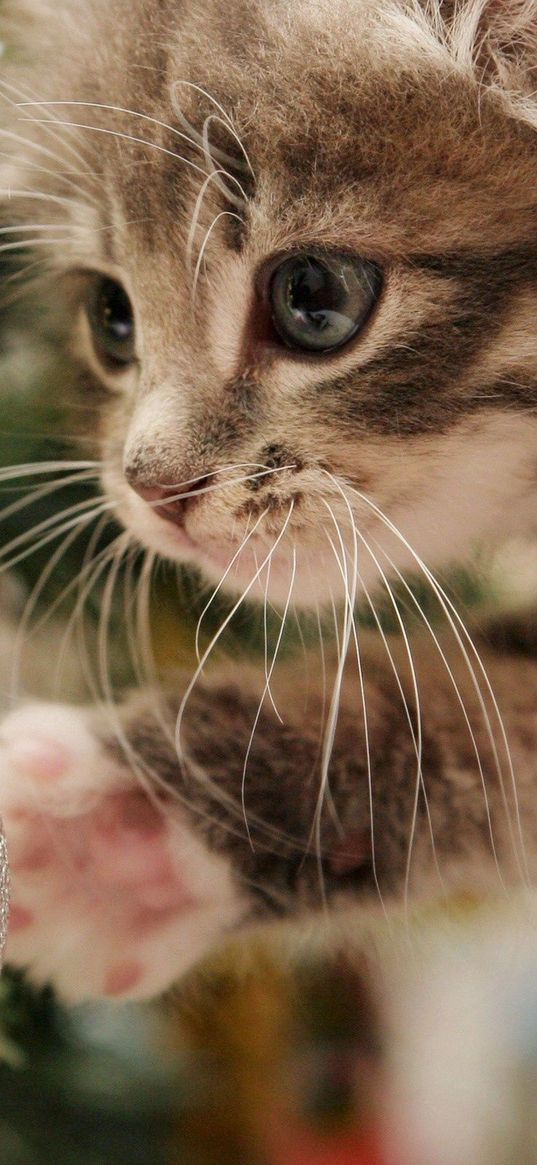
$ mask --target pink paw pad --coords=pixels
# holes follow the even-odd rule
[[[108,799],[93,820],[90,838],[90,850],[99,880],[119,885],[144,885],[169,878],[172,872],[170,858],[166,850],[166,836],[165,823],[161,813],[140,794],[112,796]]]
[[[9,924],[8,934],[14,934],[26,929],[34,922],[34,914],[26,908],[21,906],[12,905],[10,909]]]
[[[29,839],[26,843],[13,841],[10,847],[11,857],[10,865],[13,872],[22,873],[30,873],[43,870],[54,860],[54,850],[51,841],[37,837],[33,839]]]

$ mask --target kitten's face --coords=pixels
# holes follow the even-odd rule
[[[60,209],[78,224],[59,249],[58,266],[77,275],[76,348],[107,390],[100,417],[105,484],[125,525],[145,544],[171,558],[197,562],[214,581],[226,574],[227,585],[284,600],[314,603],[342,595],[356,552],[365,585],[384,571],[413,564],[405,542],[386,525],[380,510],[429,563],[464,553],[472,539],[526,514],[534,493],[537,386],[537,138],[533,129],[511,116],[502,95],[481,85],[463,56],[434,36],[418,5],[413,17],[380,0],[218,2],[178,6],[140,2],[131,19],[102,7],[98,20],[98,60],[84,85],[69,73],[40,85],[40,97],[89,104],[50,106],[36,113],[87,127],[54,129],[58,141],[80,147],[93,177],[79,179],[86,197]],[[72,195],[57,179],[56,196]]]

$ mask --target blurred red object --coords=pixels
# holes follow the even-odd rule
[[[291,1132],[285,1132],[278,1138],[278,1142],[274,1147],[270,1165],[387,1165],[376,1135],[370,1133],[366,1135],[353,1132],[329,1136],[306,1129],[297,1129]]]

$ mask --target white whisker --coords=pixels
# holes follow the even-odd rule
[[[47,147],[41,143],[10,130],[0,128],[0,137],[6,140],[15,142],[19,145],[26,147],[37,152],[43,157],[49,158],[61,166],[66,165],[66,161]],[[91,177],[91,172],[82,170],[81,175]],[[83,197],[87,197],[85,191]],[[24,161],[25,166],[28,163]]]
[[[256,532],[268,511],[264,510],[251,530],[246,533],[238,549],[233,556],[221,577],[218,584],[211,594],[199,617],[196,629],[195,642],[195,651],[199,666],[201,666],[199,643],[201,628],[204,619],[206,615],[223,586],[227,577],[248,543]]]
[[[97,461],[76,461],[56,460],[56,461],[24,463],[6,467],[0,470],[0,482],[13,480],[18,478],[51,473],[56,473],[62,471],[93,469],[98,471],[101,463]]]
[[[60,123],[54,118],[48,117],[42,122],[44,133],[60,145],[62,154],[53,155],[60,165],[69,165],[67,158],[70,156],[75,159],[76,163],[84,168],[86,164],[86,160],[78,147],[78,142],[76,148],[70,141],[66,140],[66,135],[57,133],[57,127]],[[0,86],[4,91],[2,95],[4,101],[14,109],[18,109],[17,102],[7,96],[7,89],[15,96],[27,98],[32,95],[8,83],[4,79],[0,79]],[[23,123],[29,124],[30,119],[22,117],[18,119]],[[31,145],[31,139],[23,139],[25,143]]]
[[[202,134],[203,147],[206,164],[214,177],[216,186],[224,196],[227,202],[230,202],[239,208],[244,208],[247,203],[247,196],[243,186],[236,177],[227,170],[220,167],[216,167],[211,153],[211,149],[208,136],[208,127],[211,120],[216,120],[223,124],[222,119],[209,116],[205,121]],[[240,197],[221,180],[221,175],[224,175],[227,180],[232,182],[239,189]]]
[[[209,145],[209,126],[211,122],[215,122],[219,124],[232,136],[242,153],[247,167],[255,182],[255,174],[249,158],[244,146],[237,133],[228,115],[222,117],[215,114],[210,114],[205,120],[202,133],[203,146],[206,151],[206,155],[211,156],[211,148]],[[247,201],[246,194],[243,199]]]
[[[190,227],[187,239],[185,250],[188,265],[191,270],[192,266],[192,259],[195,236],[198,227],[201,210],[204,199],[210,184],[217,181],[219,175],[224,175],[237,184],[243,196],[242,200],[233,196],[231,201],[235,201],[237,205],[242,205],[246,197],[239,182],[232,175],[228,175],[227,171],[220,169],[214,169],[207,176],[201,186],[194,208]],[[226,191],[226,197],[230,198],[230,192]]]
[[[14,225],[4,226],[0,227],[0,236],[19,234],[23,235],[31,231],[39,230],[44,232],[55,231],[61,229],[71,231],[75,228],[70,224],[50,224],[32,223],[34,224]]]
[[[175,99],[176,96],[174,91],[181,85],[191,89],[203,96],[212,103],[222,116],[226,127],[235,139],[240,148],[248,168],[255,181],[255,174],[246,151],[236,132],[230,117],[223,106],[206,90],[199,85],[191,81],[182,79],[174,83],[172,90],[172,95]],[[176,111],[180,117],[184,120],[180,105],[176,101]],[[226,155],[226,161],[233,165],[234,159]],[[200,144],[203,144],[203,140],[198,134]],[[213,150],[215,158],[217,155]]]
[[[432,573],[401,533],[380,509],[377,505],[356,489],[350,487],[377,515],[388,529],[392,532],[411,554],[414,560],[428,581],[447,619],[466,664],[485,724],[497,774],[515,857],[524,880],[528,883],[529,877],[514,768],[504,723],[488,676],[475,646],[456,609]],[[484,681],[496,715],[503,745],[507,757],[510,781],[512,789],[518,838],[518,845],[515,841],[503,774],[496,742],[489,715],[477,677],[466,647],[465,642],[474,657]]]
[[[328,691],[326,662],[324,646],[324,638],[320,615],[319,603],[316,607],[316,619],[319,641],[319,646],[321,661],[322,689],[321,710],[319,724],[318,744],[312,768],[312,773],[316,771],[322,752]],[[341,824],[329,784],[327,785],[325,796],[325,803],[336,828],[342,833]],[[334,601],[332,595],[332,607],[334,618],[336,618]]]
[[[33,252],[37,248],[42,248],[53,247],[66,242],[66,238],[56,236],[52,237],[48,236],[46,238],[38,237],[34,237],[29,239],[19,240],[9,243],[0,246],[0,255],[7,254],[11,252],[18,253],[30,248]]]
[[[19,198],[25,201],[46,202],[63,208],[76,207],[80,205],[77,201],[70,196],[65,196],[52,194],[25,188],[17,188],[9,187],[0,189],[0,195],[10,201],[16,198]]]
[[[109,136],[135,144],[145,146],[182,163],[192,170],[205,176],[206,172],[203,168],[191,160],[181,155],[176,151],[165,148],[150,140],[100,126],[82,123],[63,121],[57,121],[55,124],[69,128],[74,128]],[[43,125],[48,123],[38,119],[26,119],[33,124]]]
[[[330,597],[332,616],[336,646],[336,650],[338,662],[341,660],[341,655],[342,651],[341,646],[341,639],[335,599],[332,591],[330,591]]]
[[[79,471],[33,489],[29,493],[6,506],[0,506],[0,523],[4,522],[18,512],[67,486],[74,484],[81,485],[93,485],[97,476],[93,471]]]
[[[432,820],[423,771],[422,755],[423,751],[421,704],[416,669],[406,628],[387,577],[369,544],[356,525],[353,512],[348,499],[341,485],[332,474],[327,474],[343,498],[351,523],[356,535],[373,561],[383,582],[402,635],[410,671],[416,711],[416,729],[414,726],[408,703],[398,672],[397,666],[380,622],[372,599],[361,576],[360,583],[380,634],[401,696],[416,756],[416,781],[406,865],[404,898],[406,914],[408,911],[410,878],[412,857],[416,834],[420,791],[423,795],[436,871],[444,895],[445,891],[438,860]]]
[[[384,557],[406,591],[417,610],[419,615],[432,638],[453,687],[469,735],[476,760],[484,800],[487,823],[492,853],[498,877],[503,889],[506,891],[506,887],[497,853],[491,810],[485,774],[477,741],[456,677],[438,638],[430,622],[410,586],[385,550],[377,541],[373,539],[378,550]]]
[[[140,111],[114,105],[94,102],[74,101],[65,101],[29,102],[18,102],[16,107],[21,108],[34,106],[49,107],[76,107],[88,109],[98,109],[108,112],[113,112],[133,117],[151,124],[168,132],[172,135],[204,153],[202,145],[193,139],[191,135],[182,132],[168,123],[155,118]]]
[[[195,303],[197,289],[201,268],[208,243],[213,231],[217,224],[222,218],[227,217],[233,218],[242,223],[241,217],[235,213],[230,211],[221,211],[215,217],[207,230],[199,252],[194,272],[191,295],[192,303]]]
[[[1,548],[0,556],[0,560],[19,546],[27,542],[56,524],[61,523],[63,519],[81,513],[95,506],[95,499],[92,497],[76,503],[59,513],[54,513],[28,530],[24,530],[13,538]],[[111,507],[112,503],[105,503]]]
[[[72,591],[78,590],[78,595],[72,612],[66,623],[58,651],[55,672],[55,686],[58,685],[62,667],[72,634],[78,631],[82,621],[84,606],[92,590],[106,566],[112,558],[122,534],[118,535],[96,555],[95,551],[105,528],[110,519],[109,513],[104,513],[100,517],[92,533],[84,552],[79,572],[63,589],[45,615],[35,624],[34,633],[40,629],[41,624],[51,617],[57,607],[60,607]],[[83,636],[78,636],[82,647],[81,658],[85,664],[84,675],[89,688],[95,692],[94,685]]]
[[[161,697],[151,633],[150,604],[150,596],[153,573],[156,560],[156,554],[146,551],[144,555],[138,582],[136,602],[136,639],[139,651],[145,686],[149,682],[152,695],[153,714],[165,737],[173,745],[174,743],[174,733],[170,718],[165,712],[165,702]]]
[[[65,140],[66,135],[57,133],[57,128],[61,123],[53,116],[49,115],[44,123],[45,132],[51,138],[60,144],[62,150],[74,157],[78,164],[85,165],[86,161],[79,147],[78,141],[76,146],[69,141]],[[14,109],[18,109],[18,102],[7,96],[8,91],[12,93],[14,97],[26,100],[37,96],[28,90],[24,91],[19,87],[9,83],[4,79],[0,79],[0,86],[4,91],[3,96],[4,100]],[[24,121],[29,119],[20,119]]]
[[[29,169],[61,181],[63,185],[69,186],[79,195],[81,199],[88,199],[88,194],[79,183],[74,181],[74,177],[82,177],[84,172],[72,170],[52,170],[39,164],[27,158],[19,158],[6,151],[0,151],[0,157],[6,158],[16,165],[21,165],[27,170]],[[21,139],[26,144],[33,144],[22,138]],[[89,202],[95,202],[90,197]],[[3,131],[0,129],[0,137]],[[16,138],[18,135],[10,135]]]
[[[67,534],[53,553],[29,595],[17,628],[13,648],[13,659],[10,683],[12,703],[15,703],[19,696],[20,676],[24,646],[31,635],[36,633],[37,627],[32,627],[31,622],[34,611],[44,591],[58,564],[71,546],[85,529],[85,526],[81,527],[76,525]],[[51,615],[50,608],[39,622],[39,628]]]
[[[268,696],[277,719],[283,726],[283,720],[275,702],[270,684],[270,677],[268,671],[268,593],[271,569],[271,559],[269,558],[266,569],[266,574],[264,591],[263,614],[264,654],[264,672]],[[256,554],[254,548],[253,552],[256,569],[258,568],[258,563]]]
[[[137,688],[145,687],[148,679],[142,673],[140,646],[136,632],[134,613],[137,608],[138,579],[133,576],[137,562],[144,552],[140,546],[134,541],[124,554],[124,568],[122,580],[123,586],[123,597],[122,610],[127,651],[130,663],[132,667]],[[148,553],[153,557],[152,551]]]
[[[266,565],[285,535],[294,509],[294,502],[292,501],[284,524],[271,549],[267,554],[231,610],[226,616],[217,632],[213,637],[202,657],[188,685],[180,705],[176,725],[175,738],[177,754],[180,762],[184,766],[184,758],[181,737],[182,721],[188,701],[208,659],[227,627],[241,606],[256,583]]]
[[[363,668],[358,636],[354,616],[358,578],[358,547],[355,525],[352,526],[353,544],[353,566],[352,589],[349,588],[348,577],[347,555],[342,535],[334,513],[328,502],[322,499],[332,518],[341,551],[341,561],[330,535],[326,533],[342,575],[345,590],[346,600],[342,655],[334,686],[324,749],[321,788],[328,782],[329,765],[335,738],[345,664],[352,634],[354,642],[363,715],[364,739],[370,815],[371,863],[373,878],[381,906],[387,920],[388,916],[377,873],[374,815],[373,786],[373,774],[371,754],[369,723]]]
[[[0,295],[2,306],[9,307],[27,296],[35,287],[41,278],[46,278],[50,271],[50,259],[46,257],[31,262],[23,267],[18,267],[12,274],[3,277]],[[15,286],[15,290],[8,295],[6,293],[6,287],[12,287]],[[33,279],[29,278],[32,271],[34,274]],[[42,269],[42,274],[39,274],[39,269]]]
[[[82,511],[87,508],[87,502],[71,508],[70,513],[76,508],[76,514],[67,521],[58,523],[58,515],[55,516],[56,526],[36,542],[32,543],[9,560],[0,566],[0,574],[11,569],[20,562],[38,551],[55,539],[65,533],[78,523],[89,523],[95,517],[112,508],[113,502],[98,503],[89,513]],[[15,542],[19,544],[23,541],[27,541],[35,534],[35,530],[19,536],[8,544],[8,549],[12,549]],[[52,519],[47,519],[46,523],[41,523],[38,528],[42,530],[51,525]],[[4,554],[7,548],[2,548]]]
[[[160,812],[164,811],[161,801],[158,796],[158,790],[167,789],[166,784],[146,758],[137,754],[125,731],[114,696],[110,678],[109,641],[113,596],[117,581],[121,560],[131,543],[131,534],[125,533],[118,538],[118,547],[104,586],[97,632],[97,649],[98,669],[101,691],[98,702],[110,725],[112,731],[122,750],[133,773],[136,777],[148,798]]]
[[[250,848],[254,851],[246,810],[245,792],[247,768],[255,734],[267,692],[270,690],[270,683],[276,663],[279,650],[281,643],[295,581],[297,564],[296,547],[293,545],[293,559],[290,584],[271,664],[260,700],[249,739],[244,760],[241,787],[241,801],[245,825]]]
[[[295,465],[286,465],[280,467],[265,469],[258,473],[239,477],[234,477],[222,482],[213,483],[207,486],[203,486],[196,489],[184,491],[182,487],[189,482],[181,483],[181,492],[165,497],[165,504],[193,497],[210,492],[227,488],[231,486],[259,479],[271,475],[282,472],[287,469],[293,469]],[[159,506],[163,504],[162,498],[152,502],[148,502],[148,506]],[[203,476],[210,477],[225,470],[216,470],[209,474]],[[169,490],[177,487],[170,485],[163,487]],[[231,466],[230,469],[237,468],[237,466]],[[199,478],[191,480],[196,482]]]

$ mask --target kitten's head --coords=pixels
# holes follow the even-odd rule
[[[357,556],[361,579],[413,563],[407,541],[430,562],[465,552],[471,540],[529,509],[534,493],[537,383],[537,108],[531,98],[537,71],[537,5],[531,0],[472,0],[456,3],[380,0],[202,0],[120,3],[62,0],[30,36],[34,64],[8,74],[6,149],[13,149],[1,183],[10,224],[36,224],[36,255],[70,286],[74,345],[97,395],[104,483],[124,524],[146,545],[174,559],[195,561],[215,580],[228,568],[226,584],[284,600],[292,584],[294,600],[310,603],[342,594]],[[29,13],[12,4],[28,39]]]

